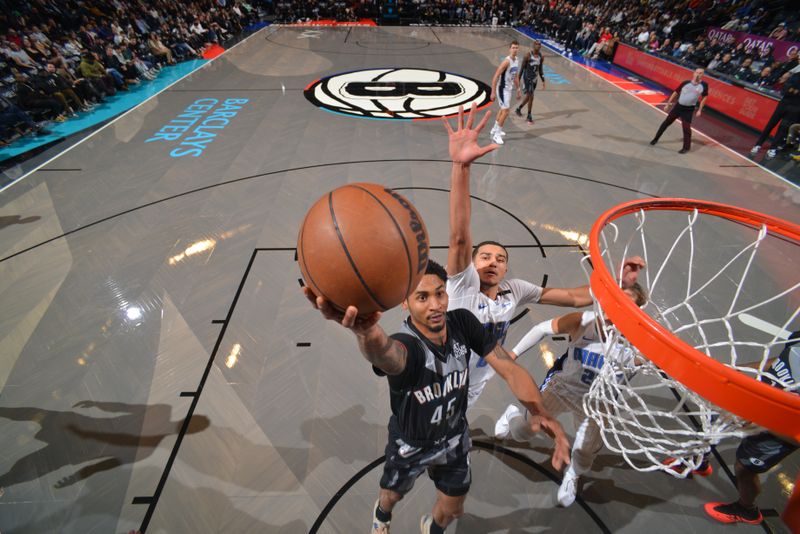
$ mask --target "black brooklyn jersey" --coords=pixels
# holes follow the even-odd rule
[[[528,53],[523,61],[522,72],[522,76],[525,82],[528,83],[535,84],[540,77],[544,81],[543,70],[543,55],[535,55],[532,53]]]
[[[389,382],[392,414],[390,425],[400,432],[406,442],[415,446],[433,446],[463,432],[467,424],[466,420],[467,396],[469,381],[469,359],[472,350],[481,357],[490,353],[496,343],[496,338],[488,332],[472,313],[463,309],[448,311],[446,315],[447,340],[444,346],[437,346],[421,334],[413,325],[409,317],[403,325],[401,331],[391,336],[407,348],[407,360],[405,369],[401,374],[387,377]]]
[[[797,384],[800,379],[800,330],[792,333],[779,356],[771,365],[767,372],[779,380],[773,380],[768,376],[764,376],[764,382],[775,387],[781,388],[785,388],[795,393],[800,394]]]

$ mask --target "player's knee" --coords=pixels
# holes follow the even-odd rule
[[[464,514],[464,510],[463,501],[458,503],[454,503],[448,506],[445,511],[448,516],[452,520],[456,519],[460,517]]]
[[[392,507],[398,503],[403,498],[402,494],[389,490],[381,489],[380,495],[381,503]]]

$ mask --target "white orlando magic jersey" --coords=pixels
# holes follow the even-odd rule
[[[513,58],[510,55],[505,58],[510,62],[499,81],[499,85],[497,89],[499,93],[510,91],[513,89],[515,80],[519,71],[519,57]]]
[[[547,374],[541,387],[542,391],[555,382],[579,395],[585,394],[589,389],[595,377],[603,366],[605,362],[604,345],[599,333],[599,328],[595,319],[596,315],[593,311],[582,312],[581,324],[574,338],[570,339],[567,352],[558,359]],[[629,348],[618,345],[617,349],[622,351],[622,365],[633,368],[636,354]]]
[[[532,303],[538,303],[542,293],[542,287],[519,279],[504,280],[500,283],[497,297],[494,301],[480,291],[480,279],[474,264],[470,263],[464,271],[448,278],[446,288],[449,298],[448,310],[465,309],[473,313],[483,325],[501,344],[504,342],[508,327],[517,307]],[[491,377],[496,373],[480,355],[473,354],[470,359],[469,382],[469,406],[473,405]]]

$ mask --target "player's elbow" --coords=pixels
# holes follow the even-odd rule
[[[449,247],[452,248],[456,247],[460,248],[464,248],[469,246],[470,237],[468,233],[459,231],[452,231],[450,235],[449,242]]]

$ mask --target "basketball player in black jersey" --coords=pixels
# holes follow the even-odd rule
[[[352,305],[343,313],[305,287],[304,294],[326,319],[337,321],[354,333],[363,356],[371,363],[376,374],[388,377],[392,414],[388,427],[389,436],[379,498],[373,510],[372,534],[388,534],[393,508],[413,486],[417,477],[427,470],[437,489],[437,496],[432,515],[423,515],[420,525],[423,534],[442,534],[449,523],[463,513],[463,504],[471,482],[468,452],[471,444],[466,416],[470,357],[473,352],[482,357],[505,379],[514,395],[536,416],[531,419],[531,430],[543,430],[556,440],[551,464],[558,470],[569,461],[569,443],[560,425],[543,410],[538,389],[527,371],[514,362],[496,340],[469,311],[462,309],[447,311],[448,297],[445,287],[447,276],[445,268],[430,260],[425,274],[416,289],[402,304],[409,314],[399,333],[388,336],[378,324],[380,311],[361,317]]]
[[[532,111],[532,105],[538,80],[541,79],[542,83],[542,88],[546,90],[546,84],[543,72],[543,56],[541,53],[541,42],[536,39],[533,43],[531,51],[527,53],[523,59],[518,75],[517,85],[518,89],[518,98],[523,97],[522,101],[515,111],[517,115],[521,117],[521,108],[527,104],[527,120],[528,124],[533,124]]]

